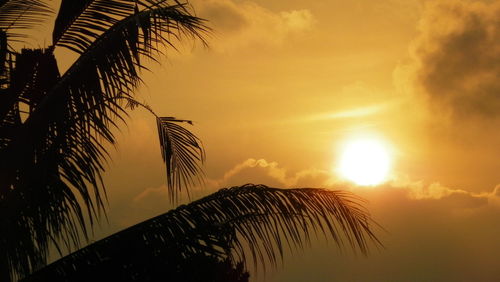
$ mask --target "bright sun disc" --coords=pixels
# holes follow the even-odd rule
[[[391,164],[390,159],[390,155],[387,149],[380,141],[372,139],[360,139],[349,142],[343,149],[338,169],[341,175],[345,178],[359,185],[367,186],[380,184],[386,180],[388,176]]]

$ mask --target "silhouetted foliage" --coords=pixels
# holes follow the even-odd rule
[[[321,233],[327,238],[332,238],[338,246],[348,245],[365,253],[368,241],[378,242],[370,228],[371,220],[357,197],[347,192],[308,188],[296,189],[280,189],[259,185],[248,184],[243,186],[223,189],[213,194],[131,227],[92,244],[46,267],[26,281],[43,281],[49,277],[54,281],[87,281],[101,277],[114,278],[123,281],[154,281],[155,277],[168,277],[187,273],[206,268],[209,273],[211,268],[206,265],[199,265],[195,262],[213,263],[222,262],[232,265],[246,264],[249,253],[254,264],[265,267],[268,261],[274,266],[282,256],[285,249],[302,248],[304,243],[309,241],[311,235]],[[232,268],[228,266],[221,274],[218,269],[212,275],[221,275]],[[237,266],[235,273],[244,273]]]
[[[132,253],[141,257],[141,259],[128,264],[119,264],[115,261],[108,260],[102,261],[95,265],[89,265],[84,268],[79,268],[79,272],[64,273],[60,272],[56,273],[52,272],[50,267],[45,268],[25,279],[20,280],[23,282],[42,282],[46,281],[61,282],[115,281],[121,281],[126,282],[130,281],[151,282],[164,281],[201,282],[248,282],[250,275],[246,270],[242,262],[235,265],[228,259],[220,260],[215,257],[204,255],[194,255],[187,258],[175,258],[174,263],[170,260],[163,260],[157,257],[153,258],[149,258],[142,253]],[[130,253],[124,251],[127,258],[130,257]]]
[[[52,45],[47,48],[14,50],[11,40],[23,40],[24,30],[54,14],[41,0],[1,0],[0,5],[0,215],[0,266],[2,273],[27,274],[45,264],[49,244],[61,242],[67,247],[80,245],[80,235],[87,236],[87,216],[91,226],[104,212],[104,184],[101,177],[107,157],[104,143],[113,144],[115,140],[111,130],[126,115],[122,97],[133,99],[133,91],[140,83],[139,72],[144,68],[140,58],[155,59],[164,47],[171,46],[183,36],[203,39],[202,34],[207,30],[201,19],[191,15],[187,4],[168,0],[91,0],[81,1],[63,0],[55,22]],[[202,159],[203,151],[190,132],[177,130],[162,146],[169,179],[181,179],[167,182],[169,190],[176,191],[191,184],[183,181],[198,174],[197,161]],[[66,48],[79,54],[79,58],[61,75],[53,51],[58,48]],[[186,148],[194,148],[189,156],[178,158],[179,151],[172,146],[184,142],[175,138],[192,138]],[[164,122],[175,125],[178,120],[172,119]]]
[[[366,253],[368,241],[378,242],[370,228],[371,219],[352,194],[318,189],[280,189],[251,185],[226,189],[120,232],[86,247],[46,267],[49,245],[67,249],[80,248],[82,237],[87,241],[88,231],[104,213],[105,187],[101,176],[108,158],[105,145],[116,142],[112,130],[125,118],[127,109],[142,106],[155,115],[160,139],[161,152],[166,165],[167,187],[171,200],[175,202],[180,192],[185,191],[200,179],[200,164],[204,159],[204,151],[197,137],[180,125],[191,121],[159,116],[146,105],[135,101],[133,92],[139,84],[144,59],[156,60],[160,54],[184,37],[204,41],[203,36],[208,30],[203,19],[193,16],[189,4],[171,0],[62,0],[55,21],[51,45],[46,48],[15,50],[11,42],[25,40],[24,30],[53,16],[51,9],[40,0],[0,0],[0,281],[10,281],[20,276],[32,281],[84,281],[106,278],[123,281],[158,281],[158,277],[182,277],[183,281],[200,278],[191,270],[195,266],[202,270],[204,281],[212,277],[229,281],[247,281],[245,249],[248,249],[255,265],[275,264],[283,254],[284,247],[301,248],[313,232],[330,237],[341,246],[345,243]],[[65,72],[60,71],[54,51],[59,48],[71,50],[79,56]]]

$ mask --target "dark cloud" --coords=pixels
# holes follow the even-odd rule
[[[431,4],[424,14],[420,24],[420,34],[413,46],[414,55],[417,62],[416,73],[417,84],[421,87],[433,109],[438,111],[442,111],[457,118],[468,118],[472,117],[495,118],[500,118],[500,2],[486,3],[475,1],[457,1],[441,1]]]

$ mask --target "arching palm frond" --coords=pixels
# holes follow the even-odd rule
[[[38,24],[45,19],[53,12],[50,7],[40,0],[0,0],[0,29],[8,33],[10,37],[26,37],[22,34],[11,33],[11,29],[26,29]]]
[[[1,99],[8,101],[0,106],[1,121],[0,174],[0,229],[1,267],[12,275],[29,273],[34,269],[45,263],[49,242],[61,240],[69,246],[79,244],[80,231],[87,235],[85,213],[90,216],[90,225],[103,210],[104,185],[101,176],[107,156],[103,143],[115,143],[111,130],[117,118],[121,119],[125,112],[118,96],[132,96],[132,90],[140,83],[139,73],[142,66],[139,59],[142,55],[153,58],[165,39],[172,39],[183,34],[201,38],[204,29],[202,20],[190,15],[182,5],[170,6],[164,1],[153,7],[137,11],[118,21],[88,46],[74,64],[60,77],[52,47],[39,50],[24,50],[16,56],[15,68],[11,69],[13,78]],[[24,114],[25,120],[21,119],[20,102],[27,104],[29,108]],[[10,234],[22,234],[17,238],[9,238]],[[15,117],[14,124],[7,117]],[[85,30],[80,30],[80,34],[85,34]],[[175,44],[172,40],[165,44]]]
[[[204,160],[205,155],[199,139],[188,130],[176,123],[187,123],[192,124],[192,122],[187,120],[181,120],[170,117],[157,117],[157,124],[160,140],[161,151],[163,159],[166,164],[167,182],[167,186],[170,200],[175,203],[184,186],[189,196],[189,186],[194,184],[194,180],[198,180],[198,182],[202,182],[200,165]]]
[[[161,117],[157,115],[149,105],[140,102],[130,97],[123,96],[122,99],[126,100],[126,108],[134,109],[139,107],[145,109],[151,113],[156,117],[160,148],[163,160],[166,164],[167,186],[169,197],[172,203],[176,203],[179,195],[183,188],[187,192],[188,198],[190,198],[189,187],[196,183],[200,184],[203,182],[201,166],[205,158],[205,152],[198,137],[183,127],[178,124],[181,123],[193,124],[192,120],[187,120],[177,119],[173,117]]]
[[[177,271],[182,264],[197,256],[204,256],[222,260],[229,258],[233,263],[240,261],[246,262],[248,251],[256,264],[275,263],[282,255],[285,248],[302,248],[312,234],[321,233],[333,240],[340,246],[346,243],[353,248],[366,254],[369,243],[380,244],[371,230],[373,222],[366,210],[362,208],[357,197],[347,192],[318,189],[280,189],[248,184],[243,186],[224,189],[211,195],[124,230],[88,246],[50,265],[25,281],[41,281],[50,277],[51,281],[89,281],[97,277],[108,277],[112,273],[119,281],[157,281],[161,279],[167,279]]]

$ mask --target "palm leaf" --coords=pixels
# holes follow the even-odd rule
[[[53,45],[65,46],[72,50],[83,53],[91,44],[95,40],[104,32],[120,20],[134,12],[135,1],[131,0],[83,0],[79,1],[67,0],[62,0],[58,15],[55,22],[53,33]]]
[[[189,187],[196,183],[200,184],[203,182],[201,165],[204,161],[205,157],[205,153],[200,140],[192,133],[177,123],[186,123],[193,125],[193,121],[177,119],[173,117],[161,117],[157,115],[149,105],[140,102],[130,97],[124,96],[119,98],[126,100],[125,107],[133,110],[139,107],[145,109],[154,115],[156,119],[159,137],[160,148],[163,160],[166,165],[167,187],[169,194],[169,198],[172,203],[177,203],[179,194],[183,191],[182,187],[184,187],[189,199],[190,197]]]
[[[7,57],[7,43],[8,45],[7,39],[7,35],[4,31],[0,29],[0,80],[0,88],[6,88],[6,78],[5,74]]]
[[[55,24],[53,34],[53,45],[61,46],[69,49],[81,54],[85,52],[94,42],[100,38],[102,34],[121,21],[134,15],[137,22],[137,26],[141,28],[144,36],[145,42],[149,42],[152,29],[156,33],[163,28],[163,32],[169,29],[176,30],[183,30],[182,26],[169,26],[160,27],[157,21],[145,21],[137,18],[145,11],[164,11],[168,10],[178,12],[179,15],[189,15],[190,11],[187,8],[187,3],[181,3],[175,0],[83,0],[76,4],[71,0],[63,0]],[[170,44],[168,38],[163,37],[164,43]],[[198,30],[202,30],[207,27],[199,25]],[[194,34],[193,29],[188,32]],[[171,33],[174,37],[176,37],[176,33]],[[170,17],[175,20],[172,13]],[[186,19],[183,21],[178,21],[186,23]],[[132,44],[131,49],[136,45]]]
[[[160,141],[160,146],[163,159],[166,164],[167,182],[167,186],[170,198],[172,202],[177,202],[178,195],[182,191],[182,187],[185,187],[189,197],[189,186],[193,185],[196,178],[201,183],[201,168],[199,164],[204,161],[204,151],[198,138],[188,130],[176,123],[187,123],[192,124],[192,122],[187,120],[179,120],[172,117],[157,117],[157,124]]]
[[[0,30],[9,31],[12,29],[23,29],[30,28],[38,24],[53,12],[50,7],[40,0],[2,0],[0,3]],[[9,37],[18,36],[23,36],[20,34],[13,33],[9,32]]]
[[[360,199],[348,192],[306,188],[298,189],[279,189],[258,185],[247,184],[243,186],[223,189],[207,197],[175,209],[110,236],[59,260],[38,272],[25,281],[43,281],[48,277],[52,281],[87,281],[100,277],[108,277],[109,273],[125,273],[119,281],[151,281],[144,278],[148,275],[165,278],[169,277],[165,270],[175,270],[178,265],[195,257],[201,255],[223,260],[228,258],[234,263],[240,261],[247,262],[246,258],[249,254],[253,259],[254,263],[264,265],[269,261],[273,266],[280,259],[286,246],[292,249],[302,248],[312,234],[320,233],[342,246],[347,243],[351,247],[366,254],[370,243],[381,245],[371,229],[373,222],[368,213],[360,204]]]

